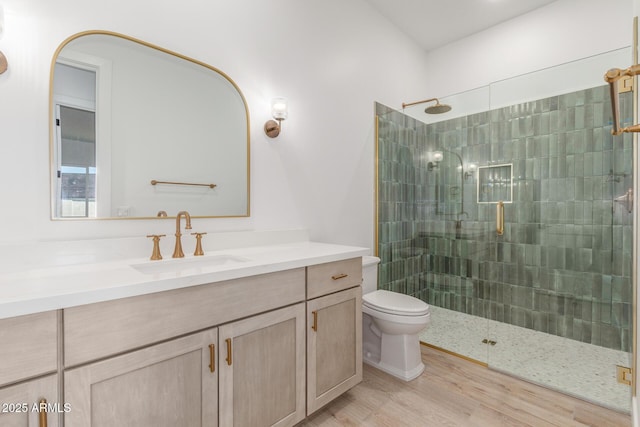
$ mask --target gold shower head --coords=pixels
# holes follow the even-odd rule
[[[405,109],[406,107],[423,103],[435,101],[437,104],[427,107],[424,111],[428,114],[441,114],[449,111],[453,108],[446,104],[441,104],[437,98],[433,98],[425,100],[409,103],[403,103],[401,108]]]

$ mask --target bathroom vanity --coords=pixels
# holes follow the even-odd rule
[[[151,262],[140,259],[35,270],[5,275],[0,282],[1,289],[23,289],[23,297],[0,298],[0,367],[0,424],[22,426],[97,426],[106,425],[203,426],[294,425],[362,380],[361,289],[363,248],[304,242],[292,244],[239,249],[189,258]],[[39,285],[42,296],[34,296]]]

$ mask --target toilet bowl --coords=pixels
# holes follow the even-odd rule
[[[376,257],[363,257],[363,301],[362,305],[363,319],[363,361],[398,378],[409,381],[419,376],[424,371],[424,365],[421,358],[419,334],[430,323],[430,313],[429,306],[424,302],[408,295],[382,290],[377,290],[377,270],[380,259]]]

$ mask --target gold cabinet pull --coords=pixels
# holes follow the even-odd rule
[[[496,206],[496,231],[497,235],[503,235],[504,231],[504,203],[503,201],[499,201]]]
[[[39,403],[39,427],[47,427],[47,415],[46,406],[47,402],[46,399],[41,399]]]
[[[342,273],[342,274],[333,275],[332,278],[333,280],[337,280],[348,277],[348,274],[346,274]]]
[[[210,365],[209,363],[210,372],[213,373],[215,372],[215,346],[214,344],[210,344],[209,346],[210,354]]]
[[[226,341],[227,350],[227,354],[226,361],[229,366],[232,365],[232,342],[231,338],[228,338],[224,341]]]
[[[313,319],[312,330],[317,332],[317,311],[312,311]]]

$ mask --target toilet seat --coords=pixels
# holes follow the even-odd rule
[[[373,310],[389,314],[401,316],[424,316],[429,314],[429,305],[422,301],[412,296],[384,290],[379,290],[363,295],[363,305]]]

